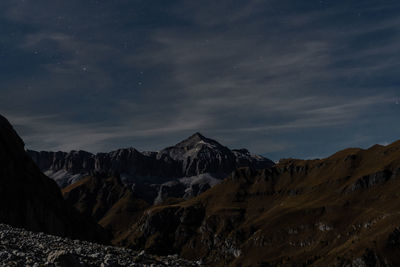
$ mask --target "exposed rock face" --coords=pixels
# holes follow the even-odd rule
[[[183,197],[188,198],[196,195],[215,185],[238,167],[249,167],[260,169],[272,166],[273,162],[261,156],[251,155],[246,149],[236,150],[231,150],[214,141],[197,133],[174,146],[164,149],[159,152],[140,152],[133,148],[122,149],[108,153],[99,153],[95,155],[84,151],[73,151],[69,153],[61,152],[42,152],[28,151],[29,154],[45,174],[52,178],[63,188],[80,180],[89,175],[120,176],[123,183],[133,187],[135,192],[142,198],[151,203],[164,201],[167,197]],[[146,187],[146,192],[137,189]]]
[[[126,242],[136,249],[144,249],[150,252],[166,254],[177,253],[186,258],[200,260],[214,266],[274,266],[281,265],[304,266],[308,265],[325,266],[400,266],[400,230],[400,141],[386,147],[375,146],[367,150],[355,149],[344,150],[326,159],[305,161],[291,159],[283,160],[274,167],[258,171],[248,168],[238,169],[227,179],[199,196],[183,202],[162,205],[149,208],[132,228]]]
[[[206,138],[197,132],[196,134],[172,147],[164,149],[157,154],[157,159],[171,158],[173,161],[177,162],[181,169],[181,173],[180,177],[190,177],[205,173],[211,173],[218,177],[224,176],[236,168],[236,160],[235,155],[232,151],[213,140]]]
[[[97,244],[53,236],[40,233],[35,233],[1,224],[0,225],[0,266],[48,266],[71,267],[76,267],[99,266],[104,267],[133,266],[143,267],[158,266],[198,266],[200,264],[179,258],[176,254],[163,257],[151,255],[145,253],[117,247],[105,246]]]
[[[40,169],[47,175],[52,178],[62,187],[70,184],[76,182],[84,177],[84,175],[89,173],[94,170],[95,164],[95,160],[94,156],[90,153],[83,151],[73,151],[69,153],[61,152],[44,152],[46,151],[39,152],[28,150],[28,153]]]
[[[396,174],[394,174],[389,170],[384,170],[378,172],[366,175],[360,178],[348,188],[347,187],[347,192],[351,192],[362,189],[370,188],[378,184],[382,184],[386,182],[392,178],[396,176]]]
[[[23,142],[6,119],[0,115],[0,159],[1,163],[0,170],[0,222],[37,231],[42,231],[47,233],[84,239],[95,240],[104,242],[108,238],[100,227],[96,224],[83,218],[73,207],[68,205],[62,197],[60,190],[55,182],[41,173],[39,169],[25,151]]]

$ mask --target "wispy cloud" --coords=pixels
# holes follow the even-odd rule
[[[106,151],[103,149],[115,149],[119,147],[111,144],[117,143],[120,138],[130,138],[156,137],[162,135],[168,135],[181,132],[190,132],[194,129],[202,128],[204,121],[197,121],[177,122],[160,127],[139,129],[133,126],[128,122],[123,125],[108,126],[95,123],[88,124],[69,122],[64,120],[61,114],[45,116],[13,115],[6,112],[0,112],[6,115],[9,120],[17,129],[28,133],[24,140],[28,145],[28,147],[44,150],[66,151],[73,150],[86,150],[94,152]],[[161,146],[151,147],[154,148],[162,148]],[[145,146],[140,148],[149,148]]]
[[[307,153],[314,155],[336,150],[335,144],[344,143],[333,134],[334,129],[344,129],[341,138],[352,138],[357,134],[351,128],[366,132],[368,121],[381,122],[383,117],[396,118],[391,112],[392,99],[397,96],[398,43],[400,39],[397,30],[400,20],[394,11],[400,8],[399,3],[368,1],[327,2],[320,3],[285,1],[209,1],[199,3],[191,1],[157,1],[152,3],[121,1],[114,3],[103,1],[83,2],[74,0],[64,2],[44,1],[40,3],[29,0],[15,2],[8,0],[1,3],[0,17],[19,31],[18,40],[8,39],[7,46],[13,47],[11,60],[25,58],[24,64],[17,64],[12,74],[5,72],[0,81],[0,103],[3,111],[18,127],[28,146],[38,149],[64,150],[79,149],[98,151],[129,145],[137,145],[144,149],[160,148],[169,141],[179,139],[195,131],[203,131],[232,147],[246,146],[258,153],[292,153],[306,142],[314,142],[316,147],[328,140],[334,140],[327,150],[316,149]],[[308,137],[311,131],[321,136],[310,141]],[[391,136],[378,136],[378,140],[389,140]],[[362,142],[374,142],[372,137]]]

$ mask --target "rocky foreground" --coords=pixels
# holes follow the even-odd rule
[[[175,255],[162,257],[150,255],[143,252],[138,252],[123,248],[100,245],[93,243],[54,236],[41,233],[36,233],[2,224],[0,224],[0,266],[64,266],[68,267],[81,266],[174,266],[198,266],[201,264],[181,259]]]

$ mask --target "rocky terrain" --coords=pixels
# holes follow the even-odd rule
[[[36,231],[40,231],[52,234],[102,242],[108,242],[109,236],[106,232],[89,217],[82,216],[70,205],[65,202],[59,188],[55,182],[43,174],[26,153],[24,148],[24,144],[11,125],[4,117],[0,116],[0,222]]]
[[[328,158],[319,160],[281,160],[276,166],[258,171],[247,168],[239,169],[229,178],[199,196],[186,201],[155,206],[146,210],[138,222],[132,226],[124,241],[133,249],[144,249],[150,253],[163,254],[178,254],[184,258],[201,260],[206,264],[217,266],[275,266],[279,265],[304,266],[400,266],[400,142],[385,146],[374,146],[367,150],[357,149],[348,149],[337,153]]]
[[[150,255],[144,252],[138,252],[123,248],[98,245],[98,244],[39,233],[30,232],[23,229],[15,228],[0,223],[0,266],[30,266],[34,267],[45,266],[77,267],[92,266],[112,267],[123,266],[197,266],[201,264],[181,259],[176,255],[167,256],[163,257]]]
[[[56,181],[62,189],[88,176],[119,176],[124,184],[130,186],[139,197],[150,203],[160,203],[169,197],[188,198],[198,195],[218,183],[238,167],[248,167],[260,169],[272,166],[273,162],[263,157],[251,154],[245,149],[231,150],[215,141],[205,137],[198,132],[185,140],[171,147],[166,148],[158,152],[140,152],[133,148],[121,149],[108,153],[99,153],[95,155],[84,151],[60,152],[45,152],[27,151],[30,156],[45,174]]]

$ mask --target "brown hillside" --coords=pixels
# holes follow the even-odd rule
[[[192,259],[201,259],[209,265],[256,266],[281,265],[309,265],[324,266],[329,265],[346,266],[347,264],[357,266],[400,266],[400,141],[385,147],[376,145],[367,150],[357,149],[348,149],[321,160],[283,160],[274,167],[260,171],[253,171],[249,169],[239,169],[230,178],[196,198],[178,204],[158,206],[150,208],[127,235],[127,241],[134,248],[145,249],[154,253],[178,253],[184,257]]]
[[[102,226],[112,232],[113,236],[114,242],[118,243],[121,238],[120,236],[124,234],[132,223],[136,221],[142,213],[149,205],[145,201],[135,198],[131,190],[122,184],[119,178],[113,177],[86,177],[86,178],[65,188],[62,190],[64,197],[69,204],[74,206],[82,213],[93,218]]]

